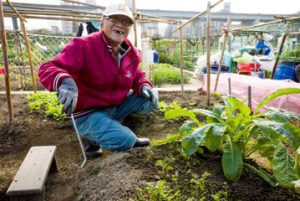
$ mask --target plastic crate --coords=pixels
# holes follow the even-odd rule
[[[239,65],[238,63],[238,68],[239,72],[256,72],[260,70],[261,64],[257,63],[244,63],[246,64],[241,63]]]

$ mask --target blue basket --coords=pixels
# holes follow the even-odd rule
[[[300,62],[294,62],[284,61],[279,63],[274,74],[274,79],[277,80],[290,79],[294,81],[297,81],[295,67],[300,64]]]

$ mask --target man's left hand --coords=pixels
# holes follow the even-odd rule
[[[152,104],[154,105],[155,109],[159,109],[158,93],[158,92],[154,90],[147,85],[146,85],[142,87],[142,96],[147,99],[151,100]]]

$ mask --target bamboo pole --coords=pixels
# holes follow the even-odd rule
[[[172,31],[174,32],[179,29],[183,27],[197,18],[202,15],[206,13],[208,11],[206,10],[204,11],[203,11],[200,13],[196,15],[186,22],[182,24],[174,30]],[[214,4],[211,6],[210,5],[210,9],[214,8],[216,6],[224,0],[220,0]]]
[[[31,9],[29,8],[40,10],[55,10],[59,11],[68,12],[78,13],[95,15],[95,13],[86,11],[75,10],[71,9],[65,9],[61,8],[49,7],[31,6],[27,5],[19,5],[12,3],[12,6],[16,8],[27,8]],[[5,5],[9,5],[4,2],[3,3]]]
[[[70,18],[56,17],[40,16],[24,15],[22,16],[26,18],[27,19],[38,19],[53,20],[70,21],[88,22],[95,20],[96,19],[86,18],[79,19],[77,18]],[[15,14],[8,14],[6,15],[4,16],[6,17],[19,17]]]
[[[292,33],[287,33],[288,36],[291,36],[300,35],[300,32],[296,32]]]
[[[19,13],[13,6],[10,2],[9,0],[6,0],[7,3],[13,11],[13,12],[17,14],[20,19],[21,20],[26,22],[26,20],[22,17],[23,16],[19,14]]]
[[[84,5],[90,7],[101,9],[105,9],[107,7],[103,6],[100,6],[92,4],[80,2],[72,0],[60,0],[62,1],[70,3],[79,4]]]
[[[34,75],[34,71],[33,67],[31,54],[30,45],[27,34],[24,22],[21,20],[20,19],[23,34],[24,38],[27,51],[28,55],[29,64],[30,68],[31,76],[34,92],[36,93],[37,91]]]
[[[183,97],[184,89],[184,85],[183,70],[183,43],[182,32],[182,28],[179,29],[180,46],[180,62],[181,78],[181,94]]]
[[[134,46],[137,47],[137,26],[136,21],[133,25],[134,33]],[[135,21],[137,17],[136,12],[136,4],[135,0],[132,0],[132,3],[133,15]]]
[[[275,78],[274,77],[274,76],[278,62],[283,49],[283,46],[287,36],[287,34],[283,34],[283,35],[280,46],[279,51],[274,64],[271,75],[271,79]]]
[[[230,30],[232,31],[230,32],[243,31],[247,29],[250,29],[259,27],[263,26],[270,25],[278,23],[282,23],[284,21],[280,20],[276,20],[274,21],[263,23],[261,23],[256,25],[245,27],[238,28]],[[292,18],[287,18],[286,17],[285,22],[290,21],[299,20],[300,18],[300,17],[290,17]]]
[[[77,17],[86,17],[85,15],[77,15],[65,13],[61,13],[49,12],[38,12],[22,11],[17,11],[21,14],[37,15],[41,16],[43,15],[50,16],[48,15],[52,16],[51,15],[56,16],[60,16]],[[99,19],[101,15],[97,15],[99,16],[88,16],[88,18],[92,18],[91,19],[95,20]],[[12,14],[16,12],[13,11],[5,11],[5,14]]]
[[[207,107],[209,106],[210,102],[210,22],[211,18],[210,13],[210,2],[208,2],[207,7],[207,33],[206,50],[206,54],[207,78],[207,94],[206,103]]]
[[[222,49],[219,62],[217,75],[215,84],[214,91],[214,93],[217,89],[219,78],[220,73],[223,59],[224,54],[227,42],[228,34],[231,22],[231,20],[230,16],[228,16],[226,28],[224,31],[224,38],[222,46]]]
[[[150,15],[141,14],[137,13],[137,16],[139,20],[147,19],[149,18],[154,19],[152,18],[163,20],[170,22],[176,22],[180,23],[182,21],[178,20],[165,17],[163,17],[159,16],[161,17]]]
[[[7,40],[5,30],[4,18],[3,13],[3,7],[2,2],[1,0],[0,7],[0,25],[1,37],[2,49],[4,61],[4,65],[5,73],[4,72],[5,80],[6,96],[8,108],[9,121],[11,122],[13,119],[12,107],[11,100],[10,82],[9,77],[9,65],[7,47]]]
[[[25,26],[24,21],[26,22],[26,21],[12,5],[9,0],[6,0],[7,3],[11,8],[18,16],[20,19],[21,26],[25,41],[25,43],[27,50],[28,55],[29,63],[31,74],[33,88],[35,93],[37,92],[37,91],[34,75],[34,71],[32,62],[30,46],[29,41],[27,35]]]

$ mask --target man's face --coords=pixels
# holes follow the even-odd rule
[[[120,46],[121,43],[128,37],[132,23],[130,19],[128,17],[120,15],[115,15],[107,17],[105,15],[103,21],[103,22],[101,25],[101,29],[103,30],[105,34],[115,47],[116,46]]]

